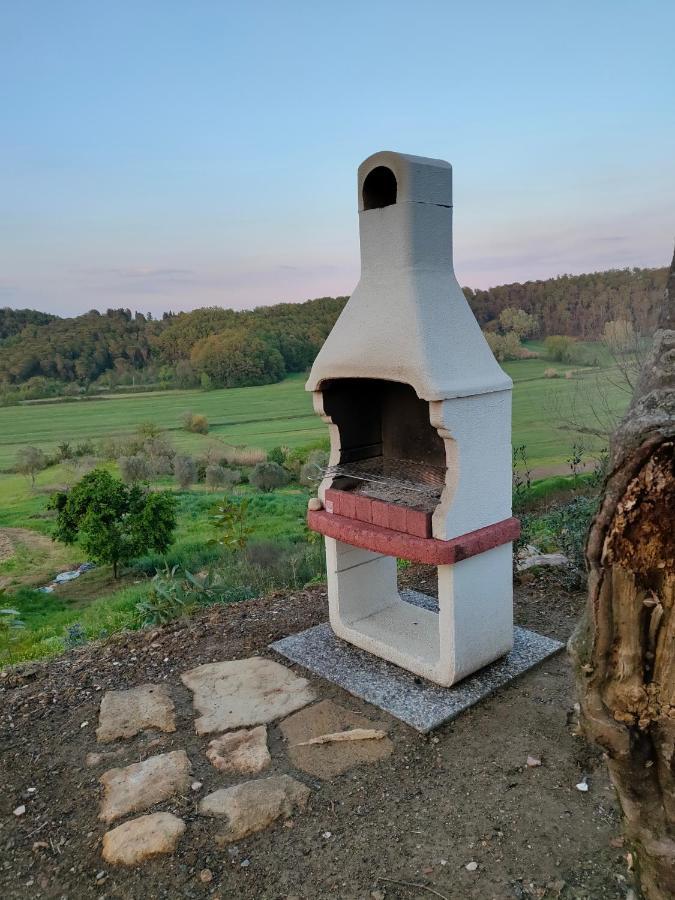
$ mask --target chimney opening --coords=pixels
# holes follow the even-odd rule
[[[397,195],[397,182],[394,173],[388,168],[384,166],[377,166],[365,178],[362,191],[363,205],[364,210],[382,208],[396,203]]]

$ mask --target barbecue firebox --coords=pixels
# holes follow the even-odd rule
[[[509,652],[513,644],[511,543],[518,534],[518,522],[511,517],[511,381],[495,361],[454,275],[452,260],[452,170],[448,162],[381,151],[364,161],[358,171],[361,279],[314,363],[306,387],[313,392],[315,409],[330,426],[331,455],[318,491],[323,508],[308,512],[309,527],[325,535],[331,626],[340,638],[446,687]],[[401,600],[397,586],[395,557],[434,564],[438,571],[439,615]]]

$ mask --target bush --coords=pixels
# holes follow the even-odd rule
[[[310,487],[316,485],[323,477],[322,471],[327,465],[329,456],[327,451],[320,450],[314,450],[309,453],[307,460],[302,466],[300,470],[299,479],[300,483]]]
[[[127,457],[121,457],[118,461],[121,477],[125,484],[133,484],[144,481],[149,481],[152,475],[152,470],[147,457],[141,454]]]
[[[267,461],[267,453],[263,450],[251,447],[241,447],[233,446],[225,448],[223,458],[228,465],[253,466],[259,463]]]
[[[277,464],[283,466],[286,456],[285,452],[281,446],[278,446],[271,449],[267,454],[267,461],[276,463]]]
[[[41,471],[45,469],[47,465],[47,459],[44,453],[38,448],[30,446],[23,448],[17,452],[15,464],[15,471],[30,478],[32,487],[34,487],[36,475]]]
[[[187,490],[197,479],[197,467],[194,460],[189,456],[176,456],[173,461],[173,472],[177,483],[182,490]]]
[[[223,486],[226,482],[226,470],[220,465],[211,465],[206,467],[205,472],[205,483],[209,489],[213,490]]]
[[[288,474],[279,464],[272,462],[261,462],[255,466],[249,477],[250,483],[259,490],[263,492],[270,492],[286,484],[288,480]]]
[[[572,362],[571,354],[575,339],[571,337],[562,335],[553,335],[545,338],[545,344],[547,355],[551,359],[562,362]]]
[[[549,367],[544,372],[544,378],[552,379],[560,377],[560,373],[555,368]]]
[[[195,414],[188,410],[183,417],[183,429],[191,433],[195,433],[204,435],[208,433],[209,429],[209,425],[206,416]]]
[[[151,468],[153,476],[170,476],[173,472],[173,459],[169,456],[160,455],[153,457],[150,461]]]

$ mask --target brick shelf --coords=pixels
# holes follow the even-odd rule
[[[439,566],[456,563],[514,540],[520,535],[520,521],[513,517],[446,541],[428,537],[423,537],[323,510],[308,511],[307,522],[310,529],[348,544],[402,559]]]

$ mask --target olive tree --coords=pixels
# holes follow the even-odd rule
[[[591,525],[585,552],[590,576],[586,611],[569,644],[576,670],[581,704],[581,726],[586,736],[604,748],[609,772],[623,810],[625,833],[633,848],[642,889],[648,900],[666,900],[675,894],[675,571],[675,261],[674,256],[657,331],[628,412],[612,436],[608,474],[600,507]]]

